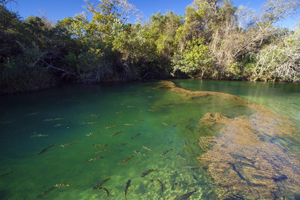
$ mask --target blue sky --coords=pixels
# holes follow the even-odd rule
[[[15,11],[17,11],[21,17],[25,18],[31,15],[40,16],[40,11],[45,12],[48,18],[49,19],[55,21],[60,20],[67,17],[73,17],[76,13],[80,13],[84,11],[83,6],[87,4],[82,0],[15,0],[19,5],[13,4],[7,6]],[[178,14],[183,14],[187,5],[191,4],[194,0],[128,0],[128,2],[134,4],[136,8],[143,12],[146,19],[149,19],[152,14],[155,14],[160,11],[164,13],[166,9],[174,12]],[[252,8],[258,10],[264,1],[262,0],[233,0],[235,6],[244,5]],[[295,18],[293,19],[286,20],[282,26],[290,27],[300,19]],[[99,0],[89,0],[96,5],[99,4]]]

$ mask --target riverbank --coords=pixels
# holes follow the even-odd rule
[[[123,80],[119,78],[110,79],[106,79],[102,81],[89,83],[90,82],[78,81],[70,79],[62,79],[59,81],[52,78],[53,79],[44,79],[40,77],[37,80],[33,78],[15,80],[13,83],[15,84],[0,84],[0,95],[10,94],[41,90],[42,89],[54,87],[59,85],[70,84],[76,84],[80,83],[85,84],[95,84],[99,83],[118,82],[139,81],[154,81],[178,79],[188,79],[209,80],[219,80],[217,79],[203,79],[199,77],[170,77],[162,79],[135,79]],[[282,79],[277,79],[276,81],[268,79],[264,79],[262,80],[258,79],[252,80],[244,79],[238,80],[222,79],[218,81],[233,81],[266,82],[288,82]],[[43,80],[43,82],[40,81]]]

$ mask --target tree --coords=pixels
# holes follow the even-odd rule
[[[250,53],[259,52],[262,46],[268,43],[272,37],[277,31],[274,25],[280,20],[295,13],[300,4],[299,1],[291,0],[279,0],[273,1],[269,0],[262,8],[261,14],[257,14],[251,10],[244,7],[241,7],[237,9],[233,7],[231,1],[223,1],[218,7],[218,11],[215,18],[221,21],[214,20],[214,29],[210,43],[210,50],[211,54],[215,59],[214,66],[218,73],[218,76],[222,77],[227,76],[233,78],[250,75],[254,68],[245,67],[242,61],[248,59]]]
[[[93,18],[90,24],[90,26],[94,28],[94,33],[92,34],[96,34],[98,38],[99,37],[104,41],[108,41],[111,33],[112,33],[112,27],[116,19],[119,19],[122,24],[125,24],[129,18],[133,17],[138,11],[139,10],[135,8],[135,6],[131,4],[124,0],[100,0],[101,3],[96,6],[88,0],[84,0],[87,4],[87,6],[85,7],[87,11],[93,14]],[[120,9],[121,13],[118,13]]]
[[[281,34],[277,36],[275,42],[267,46],[259,52],[256,56],[257,61],[255,67],[254,74],[255,78],[265,79],[266,80],[273,77],[275,82],[277,77],[278,78],[284,79],[291,82],[300,82],[300,27],[295,30],[296,31],[290,32],[286,32]]]
[[[192,4],[186,7],[184,17],[184,21],[185,23],[180,26],[176,34],[176,40],[179,46],[179,51],[183,51],[184,48],[187,41],[191,40],[194,37],[200,38],[204,38],[205,43],[209,43],[212,37],[212,35],[216,21],[219,20],[217,17],[218,16],[219,8],[223,0],[194,0]]]
[[[0,5],[4,6],[8,4],[8,3],[12,4],[10,3],[16,3],[17,5],[17,1],[15,0],[0,0]]]
[[[185,50],[181,53],[180,52],[174,55],[173,60],[172,58],[172,63],[174,67],[173,72],[173,74],[178,70],[188,75],[192,76],[192,77],[201,73],[201,78],[203,78],[204,74],[208,71],[211,65],[212,59],[209,55],[209,48],[208,46],[204,44],[204,38],[198,38],[194,37],[192,40],[187,42]]]
[[[0,56],[0,63],[5,61],[5,60],[10,58],[11,56],[20,52],[20,48],[18,48],[18,46],[15,42],[15,41],[18,37],[19,33],[18,30],[19,28],[22,24],[20,18],[17,14],[17,13],[9,11],[7,8],[0,4]]]
[[[163,59],[167,59],[170,60],[171,58],[177,50],[177,43],[175,42],[175,38],[176,32],[180,26],[180,25],[184,24],[181,16],[177,15],[171,11],[167,11],[163,16],[160,12],[155,15],[152,15],[151,18],[150,22],[151,28],[155,33],[155,43],[157,47],[157,51]]]

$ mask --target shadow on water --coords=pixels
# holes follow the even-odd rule
[[[7,199],[11,196],[9,192],[5,190],[1,190],[0,193],[0,199],[6,200]]]

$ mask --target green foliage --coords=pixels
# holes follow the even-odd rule
[[[20,49],[16,43],[14,42],[18,37],[20,29],[18,28],[21,26],[21,22],[18,15],[15,13],[8,10],[2,5],[0,5],[0,45],[1,43],[0,50],[0,63],[5,61],[7,59],[13,55],[20,53]]]
[[[74,53],[70,53],[67,55],[65,55],[65,60],[70,64],[72,65],[70,66],[74,66],[75,65],[76,67],[77,59],[77,58],[75,54]]]
[[[175,37],[177,29],[179,28],[182,23],[182,17],[173,13],[172,11],[168,11],[168,12],[162,16],[160,12],[155,15],[152,15],[150,23],[151,25],[151,29],[156,32],[154,32],[155,36],[155,42],[157,50],[157,54],[158,53],[167,59],[170,59],[174,54],[177,48],[177,44],[175,41]]]
[[[270,79],[282,78],[286,80],[299,81],[299,31],[275,30],[272,26],[273,21],[277,21],[276,14],[278,7],[274,10],[267,10],[265,14],[265,20],[255,21],[249,21],[246,28],[241,27],[238,20],[239,12],[230,0],[195,0],[191,5],[187,6],[184,16],[177,15],[171,11],[152,15],[148,23],[126,23],[130,17],[137,13],[137,9],[131,4],[124,0],[101,0],[97,6],[86,0],[86,11],[92,15],[92,19],[88,20],[86,13],[63,19],[55,24],[44,17],[37,17],[31,16],[22,21],[18,14],[8,10],[5,5],[12,0],[2,0],[0,4],[0,88],[6,92],[21,91],[45,87],[55,82],[66,81],[92,82],[118,80],[132,80],[148,78],[168,78],[172,76],[184,76],[219,79],[241,80],[248,79]],[[298,4],[292,5],[285,4],[284,13],[278,12],[280,18],[290,9],[296,8]],[[256,52],[255,56],[250,57],[252,52]],[[274,20],[269,16],[275,16]]]
[[[0,63],[0,94],[11,93],[21,91],[34,90],[46,87],[48,87],[56,82],[53,76],[49,73],[49,69],[44,69],[41,67],[35,66],[37,67],[32,67],[27,64],[28,61],[21,55],[14,57],[10,60],[9,58],[5,63]]]
[[[183,51],[176,54],[174,56],[172,60],[172,64],[174,67],[173,73],[174,73],[178,70],[189,75],[193,76],[198,74],[209,70],[212,60],[208,53],[209,53],[209,49],[207,45],[203,44],[204,40],[204,38],[198,38],[192,37],[194,38],[186,43],[186,47]]]
[[[79,70],[81,80],[85,81],[86,82],[95,82],[112,78],[114,72],[113,69],[113,64],[112,56],[105,55],[108,53],[107,51],[101,42],[99,42],[92,46],[86,51],[84,51],[78,55],[77,69]]]

